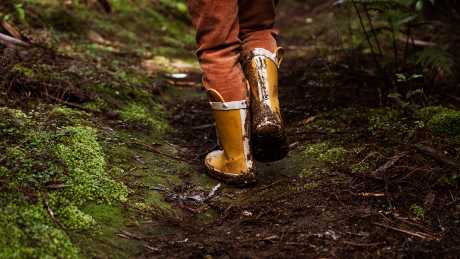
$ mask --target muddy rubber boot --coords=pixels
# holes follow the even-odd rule
[[[249,83],[250,87],[250,104],[252,127],[252,148],[255,160],[262,162],[270,162],[282,159],[289,153],[288,141],[282,119],[280,113],[280,109],[278,97],[278,68],[284,56],[284,52],[283,48],[277,48],[274,54],[265,49],[259,48],[253,49],[243,57],[244,71],[245,76]],[[278,60],[278,52],[281,52],[280,58]]]
[[[208,154],[205,160],[210,175],[231,184],[240,186],[250,184],[257,181],[257,169],[252,157],[252,152],[250,148],[250,127],[249,104],[248,100],[229,102],[225,102],[221,95],[217,91],[210,89],[208,93],[212,92],[220,98],[221,102],[210,102],[213,112],[219,137],[223,150],[214,151]]]

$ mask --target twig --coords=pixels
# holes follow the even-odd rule
[[[166,191],[167,191],[166,189],[152,186],[140,185],[137,186],[140,188],[146,188],[150,190]]]
[[[428,146],[424,146],[422,147],[416,147],[418,151],[419,151],[426,155],[430,156],[439,160],[452,167],[458,171],[460,171],[460,170],[458,167],[459,165],[453,161],[446,157],[441,154],[437,153],[436,150]]]
[[[42,196],[44,200],[45,204],[47,208],[47,210],[51,218],[60,226],[73,242],[75,245],[79,247],[78,243],[76,241],[65,228],[54,216],[54,214],[50,207],[45,195],[38,185],[39,184],[35,184],[35,187],[38,189]]]
[[[385,180],[371,175],[367,175],[353,172],[353,171],[346,169],[338,168],[335,170],[341,170],[346,173],[355,177],[368,179],[373,180],[380,183],[385,182]]]
[[[207,151],[200,154],[195,157],[194,160],[196,160],[201,157],[209,153],[220,146],[218,145],[220,144],[216,144],[216,145],[212,147],[212,148]]]
[[[370,246],[374,246],[382,244],[386,244],[386,242],[368,243],[370,244],[360,244],[352,242],[347,241],[343,241],[342,243],[347,245],[358,246],[366,247]]]
[[[102,112],[98,110],[93,109],[77,104],[68,102],[55,97],[46,93],[43,92],[41,93],[49,98],[57,101],[68,106],[79,109],[89,112],[97,114],[101,114]]]
[[[6,45],[6,46],[10,44],[23,46],[26,47],[32,47],[33,45],[18,39],[14,38],[4,34],[0,33],[0,43]]]
[[[333,193],[337,199],[344,207],[345,208],[350,212],[351,215],[351,212],[349,208],[341,201],[337,195],[338,194]]]
[[[391,200],[388,193],[388,186],[389,182],[386,178],[385,181],[385,195],[389,206],[391,211],[391,215],[394,221],[398,220],[398,218],[394,215],[393,210],[394,212],[394,207],[392,205]]]
[[[168,154],[162,152],[157,150],[150,146],[149,145],[136,142],[132,142],[127,144],[135,144],[147,147],[150,151],[166,156],[171,158],[185,162],[190,164],[194,162],[193,161],[180,157]]]
[[[196,126],[189,129],[196,130],[206,129],[210,128],[215,127],[215,124],[205,124],[207,125]]]
[[[20,147],[25,143],[27,142],[33,137],[41,131],[44,126],[46,122],[56,110],[59,106],[56,106],[51,113],[47,116],[42,124],[37,131],[33,133],[27,138],[23,141],[17,146],[14,148],[8,153],[1,158],[0,161],[1,162],[8,157],[13,153]]]
[[[428,234],[424,233],[416,232],[408,230],[398,228],[387,225],[380,223],[374,222],[370,222],[373,224],[387,228],[388,228],[401,232],[415,236],[425,239],[434,239],[438,240],[436,238]]]
[[[248,190],[248,192],[255,192],[269,188],[283,181],[288,181],[288,179],[283,179],[279,180],[269,185],[261,187],[261,188],[254,189],[252,190]]]
[[[394,165],[394,163],[398,161],[401,158],[405,156],[411,152],[409,151],[406,151],[402,152],[397,155],[392,159],[388,162],[383,165],[374,171],[370,173],[374,176],[374,175],[379,172],[383,172],[387,170],[389,168]]]

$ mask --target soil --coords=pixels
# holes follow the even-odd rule
[[[396,162],[399,168],[379,173],[375,176],[354,175],[346,168],[335,168],[340,180],[339,184],[327,184],[312,188],[299,188],[299,192],[292,192],[289,187],[302,186],[310,181],[296,177],[284,177],[265,187],[249,187],[245,190],[232,194],[238,197],[253,197],[263,193],[274,192],[276,197],[238,204],[215,199],[204,202],[185,200],[178,205],[176,200],[171,200],[171,205],[182,210],[189,218],[211,209],[219,216],[206,218],[199,224],[193,220],[165,216],[162,223],[168,226],[181,226],[174,234],[148,238],[148,247],[142,257],[147,258],[281,258],[348,258],[375,257],[392,258],[405,256],[415,258],[457,258],[460,253],[458,223],[458,187],[454,185],[436,185],[438,178],[434,175],[429,176],[413,174],[410,165],[415,163],[410,160],[418,158],[417,150],[409,147],[412,143],[406,143],[409,155]],[[291,133],[296,131],[296,125],[305,118],[305,114],[329,106],[331,101],[327,100],[329,89],[325,87],[305,87],[305,79],[301,80],[303,74],[321,70],[320,64],[308,68],[297,65],[304,60],[300,58],[287,58],[280,72],[280,100],[283,116]],[[206,100],[181,102],[169,121],[180,133],[170,134],[169,141],[190,149],[188,159],[201,159],[211,150],[217,149],[214,126],[203,129],[189,130],[204,125],[212,125],[212,115]],[[336,80],[340,82],[334,94],[343,98],[334,103],[334,107],[378,107],[378,96],[375,89],[362,87],[363,83],[369,85],[380,83],[377,79],[345,74]],[[432,204],[423,217],[417,219],[409,209],[399,209],[394,214],[388,211],[388,198],[394,208],[408,208],[413,204]],[[378,141],[367,133],[354,137],[345,135],[350,143]],[[361,121],[355,121],[351,126],[357,130],[367,125]],[[301,135],[291,134],[291,143],[304,139]],[[435,170],[450,170],[447,165],[438,163]],[[319,142],[332,136],[319,136]],[[335,177],[331,175],[323,178],[324,182]],[[217,192],[216,197],[227,194]],[[203,133],[207,138],[203,143]],[[423,137],[416,141],[422,143]],[[339,134],[331,138],[340,138]],[[192,208],[202,208],[197,211]]]
[[[344,167],[334,168],[340,180],[337,184],[329,183],[312,188],[301,188],[310,181],[279,172],[282,178],[267,185],[249,187],[242,191],[233,192],[233,196],[250,198],[270,192],[276,196],[237,204],[216,199],[200,202],[185,200],[178,206],[176,200],[171,200],[172,205],[184,212],[186,216],[181,218],[165,216],[162,223],[168,226],[180,226],[180,230],[170,235],[150,237],[143,258],[370,258],[457,258],[460,254],[458,218],[459,190],[455,184],[438,184],[438,172],[445,170],[452,172],[457,171],[441,161],[431,163],[431,173],[413,173],[415,165],[424,160],[423,151],[415,148],[416,144],[424,143],[428,139],[421,135],[409,143],[401,143],[403,157],[385,159],[373,169],[374,175],[357,174]],[[368,120],[355,120],[346,125],[355,130],[342,135],[324,134],[311,136],[299,134],[297,128],[307,118],[320,110],[331,110],[331,90],[326,81],[317,79],[318,74],[324,73],[323,64],[318,60],[319,54],[310,54],[303,57],[286,57],[280,69],[280,95],[281,111],[294,147],[300,142],[314,139],[318,142],[332,138],[344,139],[350,148],[359,143],[377,143],[380,139],[366,132]],[[355,68],[353,60],[358,59],[361,67],[374,67],[371,55],[341,56],[343,64],[333,68],[340,74],[335,79],[333,109],[344,107],[393,109],[393,104],[386,97],[382,104],[378,91],[389,92],[383,80],[377,76]],[[169,121],[178,131],[170,136],[169,141],[190,149],[189,159],[201,159],[212,150],[218,149],[212,115],[206,100],[180,102]],[[279,45],[298,44],[305,45],[305,38],[287,37],[280,36]],[[455,91],[451,86],[444,85],[436,89],[425,87],[427,95]],[[412,204],[423,204],[425,217],[415,217],[410,208]],[[291,14],[284,14],[290,21],[280,22],[281,31],[295,21],[296,11]],[[207,209],[211,209],[217,214],[213,217],[206,216],[197,224],[195,215],[204,213]],[[376,170],[388,161],[395,161],[392,170]],[[441,101],[460,104],[443,94]],[[325,176],[321,179],[326,182],[337,176]],[[442,145],[435,148],[440,152],[447,149]],[[217,197],[225,197],[229,193],[216,193]],[[452,160],[459,151],[452,149]],[[298,187],[298,192],[292,192],[291,187]],[[196,128],[206,124],[207,128]],[[390,207],[397,208],[393,213]]]

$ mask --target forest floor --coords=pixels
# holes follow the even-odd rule
[[[73,228],[63,221],[69,216],[60,210],[56,214],[79,246],[77,257],[88,258],[340,258],[457,258],[460,254],[460,194],[456,179],[460,166],[458,136],[445,129],[454,122],[437,121],[439,116],[456,118],[460,100],[456,95],[457,84],[443,83],[435,90],[425,90],[415,101],[427,103],[428,108],[416,107],[418,113],[409,113],[381,93],[389,91],[378,74],[371,56],[365,52],[345,53],[345,47],[332,44],[328,55],[339,57],[340,61],[332,67],[324,64],[324,54],[306,46],[324,47],[324,39],[336,39],[337,31],[324,25],[335,15],[338,21],[344,18],[339,6],[326,10],[327,14],[310,19],[309,13],[314,7],[287,0],[278,9],[278,44],[285,47],[287,54],[279,70],[281,112],[287,128],[290,144],[290,154],[284,160],[266,164],[257,163],[260,173],[258,183],[245,187],[233,187],[207,175],[203,161],[208,152],[219,149],[212,113],[201,84],[201,72],[193,58],[193,49],[185,37],[182,46],[161,43],[163,48],[147,58],[131,53],[109,52],[115,40],[85,45],[76,56],[54,55],[37,51],[28,57],[18,56],[21,61],[2,68],[6,79],[1,89],[13,104],[7,104],[28,114],[38,109],[49,115],[51,109],[39,108],[45,103],[52,108],[59,103],[68,107],[57,112],[47,130],[57,132],[66,127],[89,127],[97,131],[97,142],[105,156],[107,179],[125,185],[128,194],[118,193],[102,203],[89,199],[76,207],[91,218],[91,231],[79,225]],[[48,197],[59,197],[50,206],[63,206],[59,194],[72,202],[61,185],[71,168],[62,155],[57,155],[63,176],[42,183],[17,188],[11,192],[30,196],[35,205],[46,208],[41,201],[40,186]],[[99,65],[107,58],[102,52],[111,53],[110,60],[122,59],[131,64],[127,71],[136,70],[122,75],[115,62],[107,70]],[[64,133],[49,144],[53,149],[64,150],[64,146],[78,144]],[[418,81],[419,85],[429,85],[438,80],[435,72]],[[1,172],[1,191],[9,192],[8,178]],[[35,64],[49,75],[56,73],[59,79],[41,78]],[[14,153],[10,164],[19,163],[20,154]],[[18,137],[17,142],[4,142],[9,148],[23,140]],[[32,88],[38,97],[34,99],[27,95]],[[10,115],[13,124],[26,124]],[[184,73],[185,79],[174,78]],[[437,108],[438,104],[452,109]],[[66,49],[77,52],[73,46]]]

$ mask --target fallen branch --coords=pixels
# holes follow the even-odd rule
[[[32,44],[30,44],[21,40],[19,40],[13,37],[0,33],[0,43],[7,46],[8,45],[12,44],[15,45],[19,45],[25,47],[32,47]]]
[[[449,165],[458,171],[459,170],[460,170],[458,166],[460,165],[456,163],[456,162],[438,153],[434,148],[428,146],[425,146],[421,147],[417,147],[417,150],[421,152],[426,155],[430,156],[439,160]]]
[[[147,147],[150,151],[166,156],[171,158],[185,162],[190,164],[194,162],[193,161],[180,157],[168,154],[162,152],[157,150],[150,146],[149,145],[136,142],[132,142],[127,144],[135,144]]]
[[[365,247],[374,246],[382,244],[386,244],[386,242],[368,243],[370,244],[360,244],[352,242],[346,241],[342,241],[343,244],[354,246],[360,246]]]
[[[98,110],[93,109],[77,104],[68,102],[55,97],[46,93],[42,92],[42,95],[44,95],[51,99],[55,100],[65,105],[75,108],[83,110],[89,112],[97,114],[101,114],[102,112]]]
[[[26,41],[18,31],[8,22],[4,20],[2,21],[0,21],[0,25],[11,35],[15,38],[21,41]]]
[[[205,124],[207,125],[203,125],[190,128],[190,129],[195,130],[207,129],[210,128],[215,127],[215,124]]]
[[[377,169],[375,171],[371,172],[372,177],[373,176],[379,172],[383,172],[385,171],[392,166],[401,158],[410,153],[410,151],[405,151],[398,154],[392,159],[388,162],[383,165]]]
[[[331,168],[335,170],[340,170],[350,175],[355,177],[368,179],[376,181],[381,183],[384,182],[385,182],[385,180],[371,175],[367,175],[358,173],[352,171],[347,168],[337,167]]]
[[[434,42],[430,42],[419,40],[412,40],[412,44],[415,46],[428,47],[434,47],[438,44]],[[397,39],[402,42],[404,43],[408,43],[410,41],[402,37],[398,37]]]
[[[412,231],[386,225],[381,223],[371,222],[372,224],[387,228],[388,228],[404,233],[419,237],[423,239],[433,239],[438,240],[438,239],[431,235],[425,233],[417,232]]]
[[[51,218],[60,226],[73,242],[76,246],[79,246],[75,239],[71,236],[65,228],[54,216],[54,214],[50,207],[45,195],[38,185],[39,184],[35,184],[35,187],[38,189],[42,196],[44,200],[45,204],[47,208],[47,210]]]

